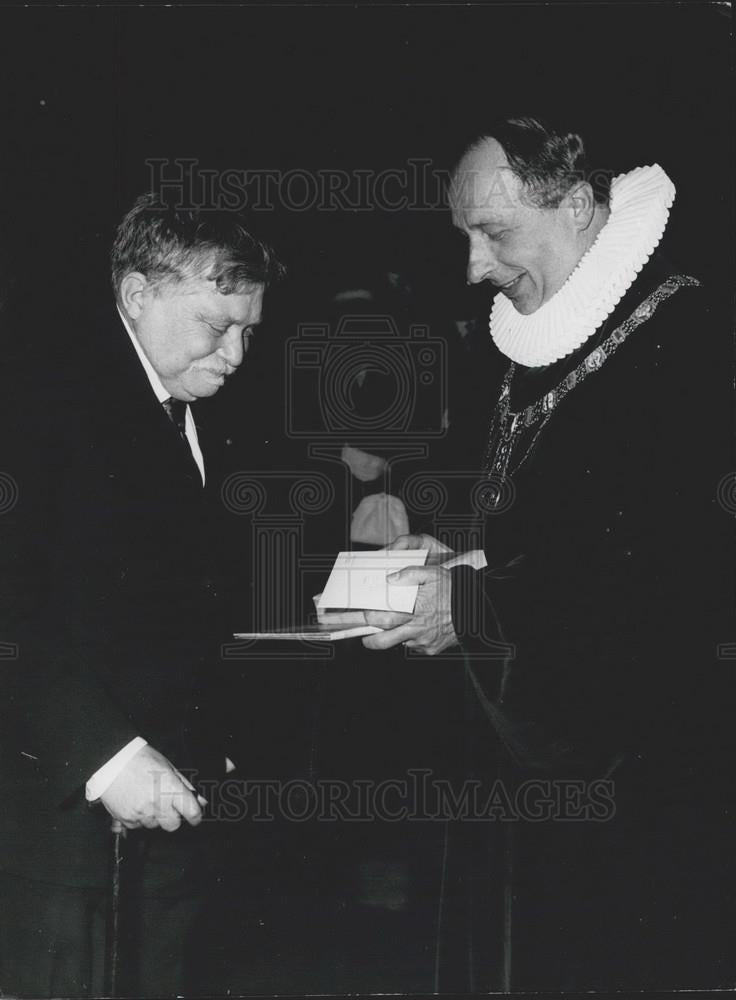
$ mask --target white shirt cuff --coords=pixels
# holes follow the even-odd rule
[[[135,737],[90,777],[86,784],[86,799],[91,802],[100,798],[122,771],[133,756],[143,747],[147,745],[147,741],[141,737]]]

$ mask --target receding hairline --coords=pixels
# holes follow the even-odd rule
[[[469,184],[473,193],[473,208],[477,210],[487,209],[491,207],[489,200],[492,196],[499,198],[509,195],[503,178],[509,178],[511,188],[518,198],[525,186],[514,167],[509,163],[507,155],[500,141],[491,136],[480,138],[467,147],[450,176],[450,185],[448,191],[448,201],[453,213],[467,196]],[[486,196],[481,197],[480,192],[486,185],[489,190]],[[480,178],[486,178],[482,183],[478,183]]]
[[[496,167],[505,167],[512,169],[506,152],[501,142],[492,135],[480,137],[472,142],[463,152],[453,172],[457,172],[464,163],[473,157],[478,158],[491,155],[499,160]]]
[[[457,162],[450,175],[450,184],[449,193],[451,199],[456,188],[454,182],[463,174],[470,175],[475,177],[486,174],[490,176],[502,171],[514,178],[521,183],[518,173],[510,163],[505,150],[500,141],[492,136],[479,138],[468,146]]]
[[[596,204],[610,206],[611,171],[592,167],[591,153],[584,135],[569,123],[551,122],[527,115],[488,120],[485,128],[468,137],[452,169],[453,177],[461,166],[484,169],[504,166],[503,153],[510,171],[521,182],[531,204],[541,208],[553,208],[559,206],[561,200],[577,180],[584,180],[591,186]]]

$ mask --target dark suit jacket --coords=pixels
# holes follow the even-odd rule
[[[220,643],[228,631],[228,584],[225,513],[220,497],[225,436],[209,431],[193,406],[206,466],[206,489],[189,453],[153,392],[114,307],[102,317],[41,334],[21,333],[26,343],[17,349],[18,328],[9,329],[17,347],[5,351],[14,384],[3,396],[1,467],[14,494],[2,515],[2,680],[0,867],[62,883],[95,883],[104,878],[105,831],[110,821],[101,806],[91,808],[83,799],[86,779],[133,737],[140,734],[181,768],[208,775],[220,768],[226,751],[212,705]]]

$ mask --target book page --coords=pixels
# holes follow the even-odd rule
[[[411,613],[414,608],[419,587],[388,583],[386,578],[389,573],[411,566],[424,566],[429,552],[425,549],[409,550],[384,550],[360,552],[339,552],[324,590],[317,601],[318,610],[331,608],[377,610]]]

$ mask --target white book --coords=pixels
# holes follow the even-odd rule
[[[248,640],[273,640],[332,641],[375,634],[382,630],[378,627],[365,624],[340,628],[333,625],[324,625],[318,624],[253,633],[235,633],[233,638]]]
[[[384,550],[357,552],[346,551],[339,553],[322,594],[318,598],[316,604],[318,612],[328,609],[353,610],[380,610],[409,613],[413,613],[419,586],[393,584],[386,581],[389,574],[411,566],[424,566],[428,556],[428,549]]]
[[[277,640],[332,641],[375,634],[383,629],[366,624],[364,610],[377,610],[408,613],[413,612],[418,590],[416,585],[407,586],[387,583],[387,575],[409,566],[424,566],[429,555],[426,549],[402,550],[382,550],[339,553],[323,592],[314,597],[317,620],[315,624],[300,625],[259,632],[235,633],[233,638],[247,640]],[[469,565],[478,570],[486,565],[485,554],[480,550],[453,556],[442,565],[448,569],[458,565]]]

